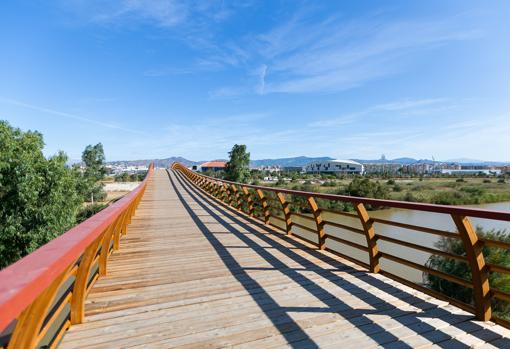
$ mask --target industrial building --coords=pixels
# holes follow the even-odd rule
[[[358,174],[364,174],[364,166],[360,163],[350,160],[327,160],[325,161],[321,161],[313,162],[305,166],[305,172],[310,173],[335,173]]]

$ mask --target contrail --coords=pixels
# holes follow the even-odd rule
[[[75,120],[97,125],[104,127],[123,131],[131,133],[140,134],[146,134],[140,131],[127,128],[99,121],[78,115],[65,112],[58,111],[53,109],[43,107],[30,104],[16,100],[0,97],[0,102],[2,103],[9,104],[33,110],[62,117]]]

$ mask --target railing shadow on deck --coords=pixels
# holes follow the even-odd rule
[[[441,330],[422,321],[421,318],[443,318],[447,322],[444,326],[451,326],[467,332],[484,341],[500,339],[499,345],[510,348],[510,339],[501,339],[501,335],[472,321],[474,316],[464,314],[454,314],[383,281],[367,272],[359,271],[302,244],[295,239],[277,232],[273,229],[246,216],[223,203],[214,199],[193,185],[179,171],[173,171],[181,188],[180,189],[169,171],[169,178],[181,202],[204,235],[215,249],[226,265],[254,299],[280,332],[293,347],[300,348],[318,347],[314,342],[287,313],[296,312],[337,313],[381,346],[393,342],[398,342],[401,348],[411,347],[386,329],[369,319],[366,315],[375,314],[388,314],[397,322],[415,332],[420,336],[440,346],[448,347],[465,348],[469,347]],[[188,197],[204,211],[253,250],[274,268],[279,270],[327,306],[328,307],[280,307],[263,288],[256,283],[236,261],[226,248],[203,223],[183,194],[183,190]],[[289,268],[275,257],[265,248],[252,239],[250,235],[256,238],[295,261],[303,268],[308,268],[312,262],[266,235],[276,233],[278,238],[296,248],[303,249],[311,256],[319,259],[340,270],[350,272],[352,276],[372,287],[383,290],[398,299],[421,310],[421,312],[400,310],[391,304],[357,285],[335,274],[333,270],[316,267],[311,269],[320,276],[329,280],[341,289],[354,294],[375,309],[354,309],[318,284],[301,274],[294,268]],[[226,218],[242,228],[249,233],[241,232],[228,222]],[[252,288],[254,284],[260,287],[255,294]],[[263,234],[259,229],[265,230]]]

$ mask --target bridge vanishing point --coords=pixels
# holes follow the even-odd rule
[[[151,168],[144,182],[127,196],[28,256],[0,272],[0,348],[214,348],[225,347],[248,348],[418,348],[466,348],[471,347],[510,348],[510,332],[507,320],[499,317],[494,304],[510,300],[510,296],[489,283],[491,273],[510,273],[509,267],[490,264],[484,260],[483,248],[510,249],[510,244],[477,237],[468,217],[510,221],[510,213],[302,192],[232,183],[193,173],[178,163],[169,170]],[[458,231],[454,232],[369,217],[366,205],[379,205],[424,211],[451,216]],[[385,252],[379,241],[385,241],[406,248],[441,256],[467,265],[473,276],[468,281]],[[464,303],[385,270],[385,260],[422,271],[472,291],[473,300]],[[411,234],[434,234],[464,241],[465,253],[456,255],[413,243]],[[409,239],[401,240],[377,234],[377,223],[409,231]],[[355,213],[331,210],[325,203],[334,201],[350,202],[356,209]],[[365,260],[349,255],[349,248],[365,253]],[[308,210],[296,211],[298,205],[306,206]],[[330,219],[334,214],[346,221]]]

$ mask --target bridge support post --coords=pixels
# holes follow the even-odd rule
[[[322,219],[321,212],[321,211],[313,197],[309,196],[307,199],[309,205],[312,211],[312,213],[314,217],[317,229],[318,237],[318,245],[320,250],[324,250],[326,246],[325,247],[326,241],[326,236],[324,228],[324,223]]]
[[[285,195],[278,191],[276,195],[278,199],[282,206],[282,210],[284,214],[284,217],[286,225],[286,231],[287,235],[292,235],[292,230],[291,232],[292,226],[292,222],[291,218],[290,205],[286,200]]]
[[[363,228],[366,238],[369,256],[370,272],[374,273],[378,273],[380,270],[380,262],[379,264],[380,255],[377,244],[377,240],[374,229],[372,220],[371,220],[365,207],[362,203],[357,203],[354,205]]]
[[[485,262],[483,252],[483,243],[479,240],[475,230],[468,218],[465,216],[452,215],[452,218],[459,232],[461,239],[462,239],[471,270],[473,287],[473,293],[475,308],[475,314],[478,320],[489,321],[491,318],[491,302],[488,267]]]

